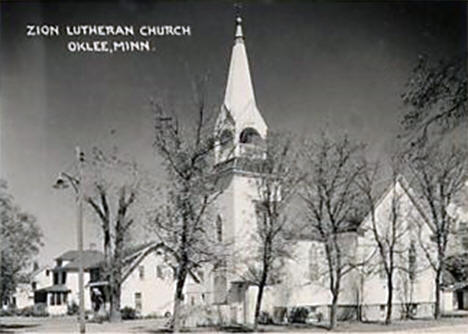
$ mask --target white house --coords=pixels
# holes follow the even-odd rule
[[[173,303],[175,291],[174,271],[171,256],[161,243],[150,243],[144,247],[128,255],[126,259],[126,265],[124,269],[121,293],[121,306],[134,308],[139,316],[146,316],[150,315],[161,316],[168,316],[172,314],[173,310]],[[187,285],[198,284],[198,279],[190,275],[187,279]],[[186,300],[190,301],[193,297],[185,291]]]
[[[45,271],[45,277],[41,278],[40,285],[34,286],[34,303],[46,305],[48,313],[52,315],[62,315],[66,314],[69,306],[73,304],[79,305],[78,262],[78,251],[71,250],[64,253],[55,259],[55,266],[51,269]],[[98,268],[103,260],[103,253],[93,250],[84,250],[83,255],[84,281],[85,285],[89,283],[91,279],[91,274],[94,269]],[[85,309],[91,309],[90,289],[84,289],[84,295]],[[48,279],[48,285],[44,284]]]
[[[29,275],[29,281],[19,283],[13,296],[14,305],[17,309],[21,309],[35,305],[35,291],[44,288],[49,285],[50,281],[51,273],[51,266],[43,266],[36,269]]]

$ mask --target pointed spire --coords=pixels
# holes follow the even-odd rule
[[[236,18],[235,41],[232,51],[227,82],[224,101],[224,106],[230,113],[238,127],[241,127],[240,132],[244,126],[253,126],[258,130],[262,137],[266,137],[266,125],[256,105],[255,96],[251,78],[244,38],[242,27],[242,19],[237,11]]]

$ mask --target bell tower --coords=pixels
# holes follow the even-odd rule
[[[242,26],[242,18],[237,14],[236,21],[235,36],[231,56],[229,69],[224,99],[219,116],[216,122],[215,130],[218,138],[220,138],[215,152],[215,163],[220,164],[228,162],[239,158],[246,159],[258,158],[262,156],[263,149],[267,134],[267,126],[257,107],[249,66]]]
[[[258,194],[257,181],[258,175],[255,171],[254,167],[265,158],[267,133],[267,126],[257,107],[246,49],[241,17],[237,14],[235,22],[235,35],[231,55],[224,98],[215,126],[215,133],[217,140],[215,148],[215,162],[216,168],[222,177],[223,191],[216,200],[217,220],[217,238],[228,245],[232,254],[226,258],[225,266],[217,269],[213,274],[212,284],[214,297],[213,302],[229,310],[232,322],[248,324],[253,323],[255,299],[255,291],[246,275],[252,261],[256,261],[255,254],[258,247],[256,234],[257,228],[257,208]]]

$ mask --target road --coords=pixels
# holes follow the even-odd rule
[[[401,322],[396,322],[390,326],[386,326],[379,324],[364,324],[355,322],[345,323],[340,323],[337,332],[355,333],[389,333],[468,333],[468,318],[455,318],[453,319],[443,319],[439,321],[429,320],[420,320]],[[0,333],[74,333],[78,332],[78,324],[76,317],[58,317],[40,318],[18,317],[4,317],[0,319]],[[100,324],[94,323],[87,323],[86,328],[87,332],[92,333],[161,333],[165,332],[164,326],[168,319],[143,319],[141,320],[124,321],[118,324],[104,323]],[[292,333],[320,332],[324,333],[329,331],[322,328],[294,328],[269,326],[262,329],[264,333],[279,333],[283,332]],[[193,330],[198,333],[208,332],[213,333],[217,331],[210,329],[197,328]]]

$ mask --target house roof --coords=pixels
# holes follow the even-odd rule
[[[56,260],[71,261],[63,266],[53,268],[55,271],[60,270],[69,270],[73,271],[79,269],[79,251],[75,250],[71,250],[64,253],[60,256],[56,258]],[[104,255],[100,252],[95,250],[83,250],[83,267],[85,270],[99,267],[104,259]]]

